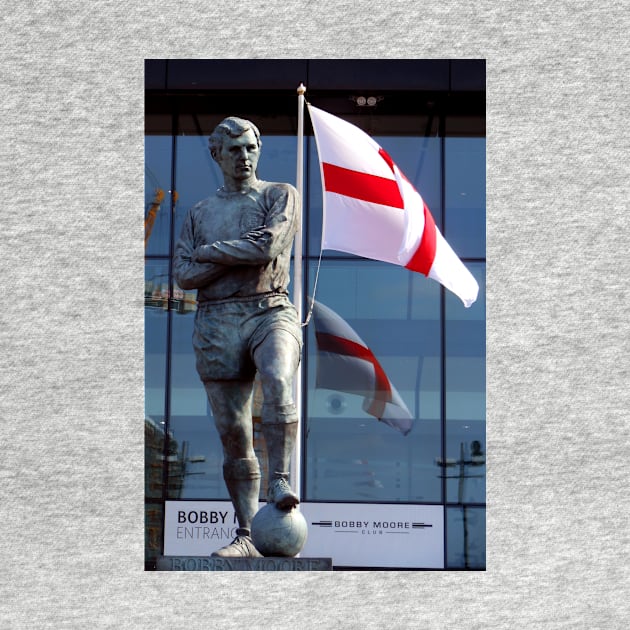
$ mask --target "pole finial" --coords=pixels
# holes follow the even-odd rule
[[[298,86],[297,91],[298,95],[304,95],[306,91],[306,88],[303,83],[300,83],[299,88]]]

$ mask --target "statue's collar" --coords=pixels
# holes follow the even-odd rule
[[[258,192],[262,181],[258,180],[243,189],[235,191],[227,191],[223,185],[216,191],[217,196],[221,198],[233,198],[248,195],[253,192]]]

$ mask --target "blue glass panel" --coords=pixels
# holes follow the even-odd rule
[[[323,262],[316,296],[317,302],[332,310],[330,330],[313,318],[309,326],[306,362],[308,403],[306,435],[306,490],[308,500],[378,501],[397,502],[439,502],[441,498],[440,470],[434,464],[441,451],[440,416],[440,378],[439,285],[396,266],[384,263],[344,260]],[[378,407],[372,406],[375,400],[381,400],[388,387],[387,395],[402,402],[394,411],[412,419],[413,427],[407,435],[377,419]],[[336,349],[326,345],[332,330],[332,336],[346,340]],[[315,271],[313,262],[309,273],[312,279]]]
[[[228,495],[223,481],[222,470],[223,457],[221,443],[214,425],[204,388],[196,371],[192,340],[195,311],[194,298],[196,291],[185,291],[183,302],[185,306],[173,314],[171,360],[171,415],[170,426],[171,434],[177,446],[174,460],[177,464],[172,467],[173,475],[178,478],[179,484],[174,486],[171,498],[194,499],[227,499]],[[177,286],[174,292],[180,291]]]
[[[446,458],[443,469],[447,479],[447,501],[461,503],[485,503],[486,445],[485,418],[486,401],[485,300],[485,263],[468,263],[468,267],[475,277],[480,287],[478,299],[470,308],[465,308],[459,299],[448,291],[445,299],[446,397]]]
[[[168,261],[147,261],[145,269],[145,415],[159,422],[164,419],[164,385],[166,373],[166,343],[168,280]]]
[[[218,166],[209,153],[207,136],[177,136],[176,163],[176,187],[178,194],[178,199],[175,214],[175,240],[179,237],[184,218],[188,209],[198,202],[216,191],[223,183],[222,175]]]
[[[470,137],[463,138],[449,137],[445,139],[445,195],[446,203],[444,236],[456,253],[461,257],[472,257],[485,258],[486,208],[486,160],[485,156],[486,138]]]
[[[147,497],[162,498],[163,476],[162,472],[165,429],[165,395],[167,308],[168,284],[168,264],[164,261],[148,261],[145,268],[145,489]]]
[[[155,215],[153,225],[145,227],[145,254],[150,255],[169,255],[170,206],[171,172],[172,136],[145,136],[145,223],[149,217],[150,213]],[[158,190],[163,192],[163,198],[161,203],[157,201]]]
[[[437,137],[376,137],[375,139],[387,152],[420,194],[428,206],[438,226],[441,225],[442,218],[441,197],[440,157],[441,151],[441,139]]]
[[[318,256],[320,252],[321,247],[323,204],[323,194],[320,165],[314,136],[307,137],[307,170],[305,175],[307,182],[306,189],[308,197],[306,201],[307,211],[303,217],[306,234],[306,253],[311,256]]]

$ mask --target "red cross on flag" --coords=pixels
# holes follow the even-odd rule
[[[419,194],[386,152],[369,136],[357,127],[335,116],[309,105],[309,111],[314,131],[320,162],[324,191],[322,248],[346,252],[372,259],[392,263],[423,274],[439,282],[458,296],[467,308],[476,300],[479,288],[477,282],[448,244],[436,226],[430,211]]]

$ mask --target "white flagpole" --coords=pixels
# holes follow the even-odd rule
[[[295,376],[294,385],[294,400],[300,422],[292,462],[291,477],[293,481],[293,490],[301,497],[301,475],[302,441],[302,368],[304,362],[303,357]],[[301,83],[297,89],[298,97],[298,119],[296,187],[302,211],[304,207],[303,198],[303,175],[304,163],[303,150],[304,128],[304,107],[306,87]],[[302,242],[303,238],[302,227],[302,219],[300,219],[298,230],[295,237],[294,248],[293,303],[298,313],[298,321],[302,324],[303,281],[302,258]]]

